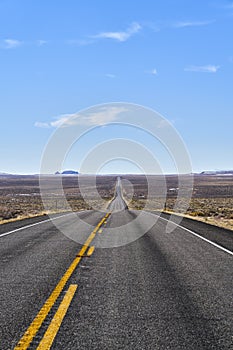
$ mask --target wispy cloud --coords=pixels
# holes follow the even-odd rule
[[[186,71],[196,72],[209,73],[215,73],[219,70],[220,66],[215,65],[211,65],[197,66],[191,65],[193,66],[189,66],[184,69]]]
[[[115,77],[116,79],[116,75],[114,74],[105,74],[106,77],[114,79]]]
[[[142,27],[139,23],[135,22],[134,22],[124,31],[106,32],[102,32],[96,35],[92,36],[92,38],[96,38],[96,39],[100,38],[105,39],[112,39],[120,42],[124,42],[128,40],[130,37],[139,32],[142,28]]]
[[[125,112],[128,110],[124,107],[120,106],[110,106],[112,107],[106,106],[108,107],[103,107],[98,110],[95,112],[91,113],[83,118],[83,120],[84,124],[91,125],[102,125],[116,121],[118,119],[118,115],[123,112]]]
[[[96,41],[92,39],[70,39],[69,41],[68,39],[66,43],[69,45],[78,46],[86,46],[94,43]]]
[[[43,40],[37,40],[37,45],[39,46],[43,46],[49,43],[47,42],[49,41]]]
[[[5,39],[3,40],[2,40],[0,44],[1,48],[8,49],[12,49],[17,48],[23,45],[23,42],[19,40],[13,39]]]
[[[217,20],[213,19],[211,20],[190,20],[170,21],[159,21],[155,23],[151,22],[141,22],[143,26],[143,28],[147,28],[153,31],[154,32],[158,32],[164,29],[172,29],[181,28],[196,27],[200,27],[209,25],[215,22]]]
[[[35,122],[34,126],[40,128],[49,128],[50,126],[50,124],[46,122]]]
[[[48,122],[36,122],[33,126],[40,128],[52,128],[65,127],[69,127],[77,125],[100,126],[116,121],[120,113],[127,111],[126,107],[118,106],[105,107],[97,108],[95,112],[91,112],[61,115],[62,116],[57,117],[53,120]]]
[[[77,124],[78,124],[76,120],[75,124],[73,119],[78,118],[78,114],[65,114],[67,115],[62,115],[58,117],[52,119],[54,119],[54,120],[47,122],[35,122],[34,126],[40,128],[55,128],[63,126],[64,127],[71,126]]]
[[[215,20],[211,20],[207,21],[180,21],[173,24],[174,27],[177,28],[194,27],[205,26],[211,24],[215,22]]]
[[[53,128],[62,127],[66,127],[78,124],[78,119],[79,115],[77,114],[65,114],[67,115],[62,115],[58,117],[52,119],[54,119],[54,120],[47,122],[35,122],[34,126],[40,128]]]
[[[65,126],[63,127],[67,126],[71,126],[76,124],[74,123],[75,115],[69,114],[71,115],[67,114],[69,115],[63,115],[59,117],[57,117],[55,121],[52,121],[49,123],[51,127],[57,128],[58,127]]]
[[[41,40],[28,41],[24,41],[15,39],[7,38],[9,39],[0,40],[0,48],[3,49],[15,49],[20,47],[24,45],[24,46],[28,47],[33,46],[43,46],[49,43],[45,40]]]
[[[145,28],[151,30],[153,32],[159,32],[161,29],[161,23],[157,22],[156,23],[151,21],[140,21],[142,29],[143,28]]]
[[[148,73],[152,75],[157,75],[158,73],[156,68],[153,69],[146,72],[147,73]]]

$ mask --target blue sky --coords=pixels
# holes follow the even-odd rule
[[[222,169],[232,169],[233,130],[233,1],[215,0],[163,0],[158,1],[146,0],[110,0],[71,0],[67,1],[55,0],[0,0],[0,82],[1,86],[0,103],[1,127],[0,150],[1,155],[0,172],[21,173],[38,173],[40,168],[40,160],[45,144],[59,123],[60,118],[96,104],[119,101],[139,104],[154,109],[168,119],[181,135],[190,153],[194,171]],[[107,128],[100,131],[102,136],[94,134],[81,143],[67,163],[67,167],[80,168],[80,154],[84,154],[99,140],[109,136]],[[105,166],[106,172],[135,170],[123,161],[114,161],[109,168]],[[153,142],[148,139],[144,141],[153,152]],[[173,167],[166,164],[164,171],[171,172]]]

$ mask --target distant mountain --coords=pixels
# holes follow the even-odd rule
[[[221,170],[217,171],[204,171],[199,174],[201,175],[233,175],[233,170]]]
[[[8,173],[0,172],[0,176],[3,177],[12,177],[15,175]]]
[[[77,175],[80,173],[78,171],[70,170],[66,170],[62,172],[61,173],[57,171],[55,174],[56,175]]]

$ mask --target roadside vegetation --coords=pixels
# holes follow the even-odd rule
[[[64,176],[62,180],[65,197],[57,193],[53,185],[55,181],[55,177],[49,177],[44,179],[48,185],[48,190],[44,199],[45,207],[40,195],[39,180],[38,176],[1,176],[0,181],[0,224],[8,222],[41,215],[64,212],[97,209],[103,209],[103,203],[103,202],[107,204],[113,196],[115,184],[115,177],[106,177],[104,176],[97,179],[97,189],[103,200],[101,204],[99,199],[93,197],[93,189],[89,177],[84,178],[85,189],[85,193],[87,197],[87,201],[83,199],[79,189],[77,176]]]
[[[153,189],[149,199],[148,196],[147,181],[145,176],[141,175],[126,175],[121,177],[123,186],[123,193],[128,205],[130,209],[137,210],[141,210],[145,208],[152,211],[163,211],[172,212],[215,225],[233,230],[233,176],[225,176],[195,175],[192,196],[188,209],[184,213],[183,208],[182,198],[179,204],[179,209],[174,209],[178,191],[178,180],[177,176],[166,176],[167,187],[166,202],[160,198],[163,179],[159,176],[153,176]],[[17,220],[29,217],[52,213],[56,213],[68,211],[76,211],[96,209],[103,209],[103,202],[107,205],[114,195],[116,180],[117,176],[101,176],[97,177],[97,190],[103,201],[93,197],[93,185],[88,176],[84,179],[85,189],[85,193],[88,200],[84,200],[79,189],[78,176],[63,176],[62,181],[66,200],[54,190],[53,182],[55,177],[49,177],[44,179],[48,185],[48,189],[45,200],[46,202],[46,211],[40,195],[39,181],[38,176],[16,176],[8,177],[0,176],[0,223]]]
[[[179,204],[179,210],[173,208],[176,202],[178,185],[178,180],[176,176],[169,176],[166,178],[168,191],[167,192],[166,205],[160,198],[147,198],[147,190],[142,188],[147,184],[141,177],[141,184],[138,188],[129,204],[130,209],[142,210],[147,205],[148,210],[154,210],[165,211],[188,217],[214,225],[226,228],[233,230],[233,176],[219,176],[195,175],[194,180],[194,186],[190,203],[187,211],[183,212],[182,198]]]

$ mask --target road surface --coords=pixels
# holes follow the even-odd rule
[[[162,216],[151,229],[141,236],[143,228],[153,214],[148,213],[140,217],[139,223],[134,223],[140,212],[127,210],[127,206],[122,196],[120,180],[117,180],[115,196],[108,209],[111,215],[92,211],[77,213],[83,221],[93,225],[93,232],[86,232],[86,245],[79,244],[69,239],[58,230],[48,218],[35,218],[0,226],[1,315],[0,320],[0,349],[51,349],[55,350],[102,349],[131,349],[135,350],[152,349],[233,349],[233,325],[232,312],[233,300],[232,296],[233,284],[232,270],[233,266],[233,240],[231,232],[200,223],[186,220],[171,233],[166,233],[167,215]],[[112,227],[119,227],[119,232],[123,232],[124,224],[131,222],[128,234],[139,238],[131,243],[120,247],[104,249],[94,248],[99,239],[109,235]],[[63,214],[55,220],[63,227],[75,232],[81,232],[83,228],[71,214]]]
[[[123,197],[122,193],[122,189],[121,180],[119,176],[117,179],[115,191],[114,197],[109,206],[108,205],[108,210],[115,213],[121,211],[129,209]]]

